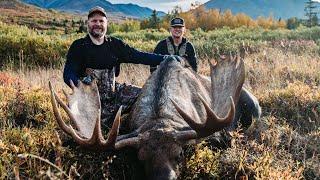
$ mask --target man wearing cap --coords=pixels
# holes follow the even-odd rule
[[[185,24],[182,18],[177,17],[172,19],[170,23],[170,30],[171,36],[159,42],[155,48],[154,53],[166,55],[167,54],[174,55],[178,55],[186,58],[189,64],[195,72],[197,69],[197,61],[195,51],[193,45],[183,36],[185,32]],[[235,120],[230,128],[231,129],[237,126],[237,123],[241,122],[244,127],[248,127],[252,121],[252,117],[260,118],[261,114],[261,108],[257,99],[254,95],[250,93],[247,89],[243,88],[240,94],[240,97],[237,105],[236,110]],[[151,73],[156,70],[157,66],[152,66],[151,64],[150,69]]]
[[[185,30],[185,24],[184,19],[178,17],[171,19],[170,26],[170,30],[171,36],[170,36],[163,40],[159,42],[154,50],[154,53],[158,54],[167,55],[177,55],[186,58],[189,64],[195,72],[196,70],[197,72],[197,61],[194,47],[193,46],[184,36]],[[150,71],[151,73],[156,70],[157,66],[151,65],[150,67]]]
[[[79,79],[85,84],[90,84],[93,78],[98,79],[98,88],[100,93],[102,109],[102,118],[108,118],[104,121],[110,122],[108,119],[112,119],[121,104],[123,107],[123,113],[128,112],[131,106],[135,101],[140,92],[140,88],[123,84],[119,84],[115,82],[115,76],[119,76],[120,66],[121,63],[129,63],[150,65],[155,66],[165,59],[166,56],[143,52],[137,50],[131,47],[119,39],[110,36],[106,36],[107,28],[107,18],[105,10],[98,6],[91,9],[88,14],[88,19],[87,23],[88,33],[86,37],[75,40],[68,50],[66,63],[64,68],[63,77],[66,84],[70,86],[72,82],[77,86]]]

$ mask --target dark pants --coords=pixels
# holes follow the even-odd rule
[[[121,105],[122,107],[122,114],[124,114],[129,113],[132,107],[139,95],[141,91],[141,88],[135,86],[123,84],[115,83],[115,90],[114,92],[107,88],[98,85],[100,95],[101,105],[102,110],[101,113],[101,117],[102,125],[111,128],[112,125],[116,114]]]

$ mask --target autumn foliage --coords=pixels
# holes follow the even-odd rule
[[[226,27],[235,28],[243,26],[248,27],[261,27],[266,29],[270,29],[285,28],[286,26],[286,21],[279,19],[278,21],[271,16],[266,18],[264,17],[259,17],[255,20],[243,13],[236,14],[232,14],[231,10],[227,10],[222,12],[217,9],[211,9],[207,10],[202,6],[194,9],[187,12],[181,12],[175,15],[167,15],[170,16],[175,16],[177,15],[185,19],[186,19],[186,24],[187,28],[192,30],[195,29],[200,28],[207,31],[219,28]],[[168,18],[164,18],[159,27],[168,28],[169,26],[168,22]]]

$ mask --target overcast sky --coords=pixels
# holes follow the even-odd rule
[[[171,10],[173,9],[173,7],[177,6],[177,5],[183,9],[184,11],[189,9],[191,4],[197,1],[201,3],[201,4],[206,2],[210,0],[107,0],[110,2],[114,4],[125,3],[125,4],[130,3],[136,4],[140,6],[147,7],[158,10],[158,11],[162,11],[166,13]]]

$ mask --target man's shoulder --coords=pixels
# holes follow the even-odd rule
[[[124,42],[120,39],[116,37],[110,36],[106,36],[106,41],[109,43],[122,43]]]
[[[187,46],[194,47],[192,43],[186,39],[186,42]]]
[[[88,39],[86,38],[88,37],[84,37],[77,39],[73,41],[72,45],[75,46],[80,46],[86,44],[84,43],[89,43]]]
[[[156,44],[159,45],[166,45],[166,42],[167,38],[161,40]]]

